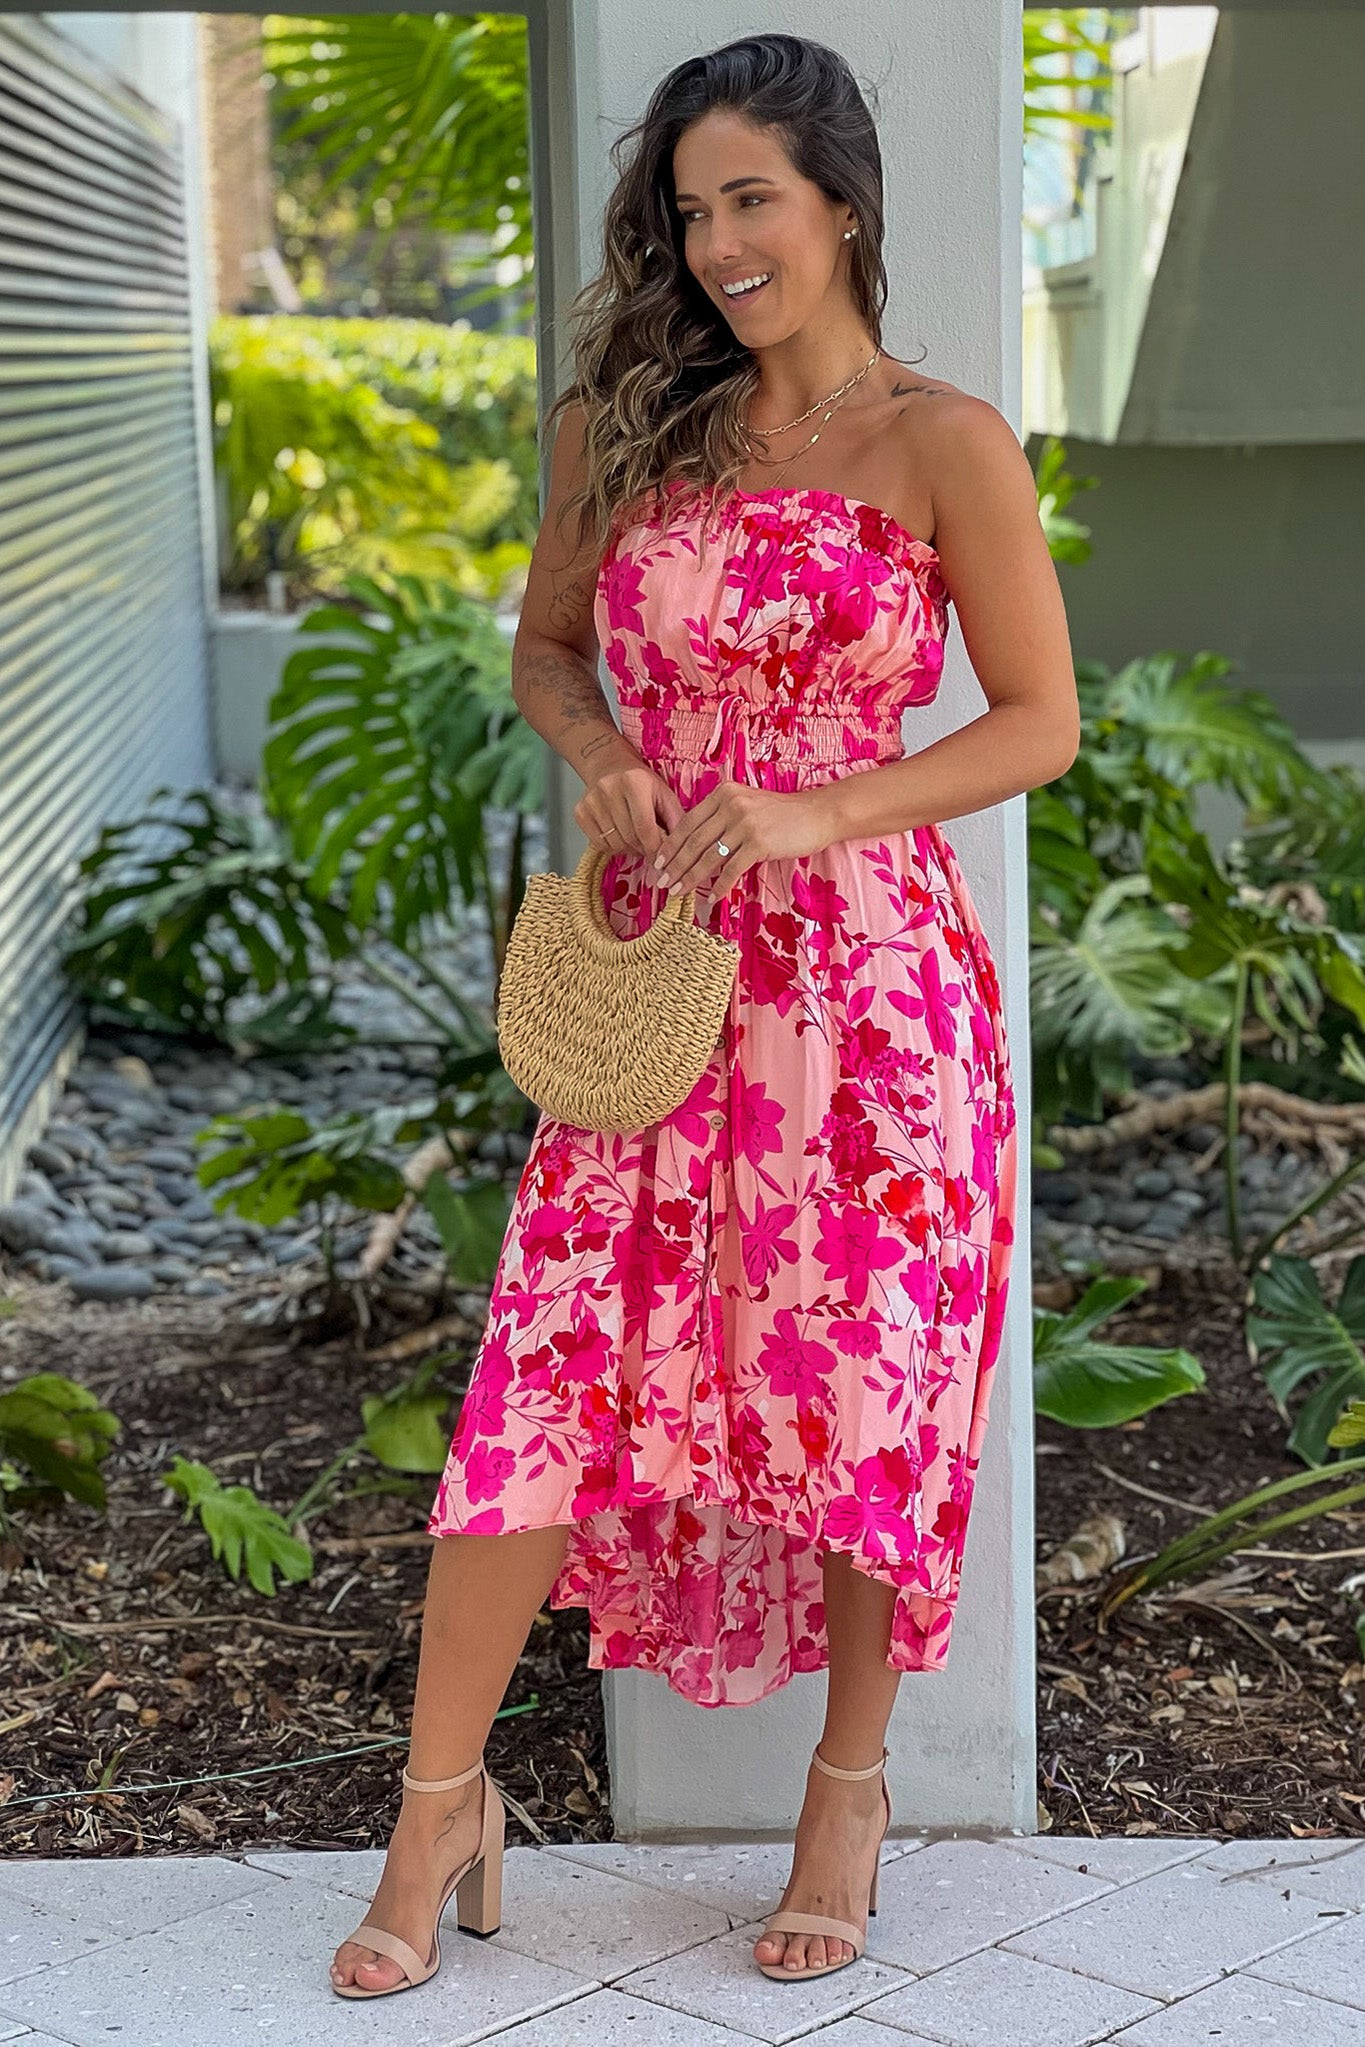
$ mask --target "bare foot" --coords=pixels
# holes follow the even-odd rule
[[[881,1776],[859,1781],[835,1780],[812,1766],[796,1832],[792,1873],[778,1908],[831,1916],[865,1928],[869,1894],[886,1814]],[[833,1935],[773,1932],[760,1935],[753,1950],[756,1961],[766,1964],[782,1963],[795,1974],[853,1958],[853,1945]]]
[[[366,1917],[402,1938],[428,1959],[434,1951],[436,1905],[452,1871],[475,1854],[480,1840],[483,1780],[477,1776],[466,1785],[444,1794],[404,1792],[402,1807],[390,1841],[383,1873]],[[397,1961],[349,1938],[337,1948],[330,1971],[333,1984],[380,1990],[402,1983],[406,1975]]]

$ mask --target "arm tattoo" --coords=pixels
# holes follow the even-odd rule
[[[549,608],[549,622],[558,631],[571,631],[576,628],[593,599],[594,592],[583,578],[575,577],[562,586],[555,585]]]
[[[566,647],[526,653],[515,665],[513,685],[519,708],[537,732],[576,768],[608,747],[629,746],[613,717],[592,665],[574,650]]]

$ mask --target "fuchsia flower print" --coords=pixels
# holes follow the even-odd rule
[[[889,1662],[903,1671],[945,1666],[1008,1286],[1017,1170],[1013,1091],[995,967],[955,855],[937,824],[833,843],[818,854],[756,863],[723,898],[696,894],[697,918],[740,944],[739,967],[726,1023],[706,1071],[676,1111],[638,1134],[600,1135],[541,1116],[520,1178],[472,1377],[428,1524],[433,1535],[568,1524],[567,1550],[551,1603],[589,1608],[592,1668],[645,1667],[701,1706],[744,1705],[827,1663],[820,1559],[832,1551],[896,1590]],[[901,714],[932,701],[940,679],[949,602],[934,550],[875,507],[815,488],[740,493],[725,507],[674,485],[661,507],[619,527],[601,567],[594,612],[626,735],[690,808],[723,777],[791,793],[901,757]],[[666,900],[639,856],[624,850],[606,863],[602,900],[618,936],[638,936]]]

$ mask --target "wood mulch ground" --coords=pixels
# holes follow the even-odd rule
[[[23,1518],[0,1566],[0,1854],[96,1855],[384,1845],[397,1813],[430,1543],[420,1534],[435,1479],[418,1481],[412,1498],[380,1494],[351,1500],[308,1522],[316,1560],[311,1582],[279,1585],[270,1599],[228,1579],[198,1525],[158,1480],[176,1452],[210,1465],[224,1483],[248,1482],[269,1505],[289,1509],[360,1426],[360,1398],[404,1382],[413,1362],[378,1364],[354,1337],[311,1347],[304,1335],[237,1332],[221,1300],[59,1305],[60,1290],[23,1282],[15,1311],[0,1322],[0,1367],[64,1371],[89,1387],[122,1422],[122,1435],[105,1464],[108,1516],[74,1505]],[[509,1841],[610,1839],[600,1677],[588,1671],[585,1615],[570,1609],[540,1615],[485,1748],[509,1811]],[[134,1784],[262,1769],[256,1776],[137,1792]],[[109,1783],[108,1793],[33,1806],[18,1799]],[[346,1475],[349,1485],[381,1473],[366,1457]],[[381,1743],[364,1753],[321,1762],[306,1759]],[[370,1347],[391,1331],[370,1329]]]
[[[60,1370],[89,1385],[122,1420],[123,1434],[107,1462],[108,1516],[74,1506],[22,1518],[0,1556],[0,1854],[103,1856],[274,1847],[382,1847],[396,1815],[403,1736],[412,1699],[427,1556],[421,1496],[351,1498],[310,1523],[317,1574],[266,1599],[228,1579],[159,1477],[176,1451],[288,1508],[358,1426],[360,1397],[402,1382],[412,1363],[377,1364],[373,1351],[396,1333],[378,1324],[316,1344],[300,1329],[243,1328],[230,1300],[78,1305],[20,1276],[0,1305],[0,1374]],[[1104,1626],[1097,1613],[1111,1576],[1039,1594],[1039,1824],[1067,1832],[1283,1836],[1365,1834],[1365,1675],[1357,1629],[1365,1570],[1365,1513],[1339,1513],[1293,1531],[1281,1554],[1232,1556],[1210,1582],[1128,1602]],[[1099,1513],[1123,1523],[1126,1565],[1233,1497],[1302,1466],[1284,1453],[1285,1425],[1244,1349],[1237,1274],[1170,1271],[1102,1331],[1104,1337],[1193,1349],[1210,1384],[1124,1429],[1079,1433],[1036,1419],[1038,1559]],[[609,1839],[611,1830],[599,1677],[587,1670],[584,1615],[568,1610],[540,1616],[487,1747],[517,1842]],[[208,1777],[217,1781],[138,1790],[166,1779]]]
[[[1093,1515],[1113,1514],[1122,1524],[1126,1554],[1113,1571],[1075,1586],[1040,1591],[1037,1605],[1039,1824],[1069,1833],[1277,1837],[1365,1835],[1365,1666],[1358,1624],[1365,1613],[1365,1510],[1340,1510],[1304,1522],[1261,1551],[1233,1552],[1207,1577],[1182,1581],[1114,1608],[1106,1625],[1099,1611],[1117,1575],[1256,1487],[1307,1468],[1284,1450],[1287,1428],[1242,1339],[1245,1281],[1230,1268],[1165,1273],[1098,1332],[1104,1340],[1189,1349],[1203,1363],[1208,1385],[1116,1430],[1076,1431],[1036,1417],[1038,1557],[1043,1559]]]

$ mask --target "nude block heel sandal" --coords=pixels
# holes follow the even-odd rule
[[[404,1767],[401,1780],[408,1790],[437,1793],[451,1790],[482,1777],[481,1839],[473,1856],[461,1864],[448,1878],[437,1907],[432,1931],[430,1955],[425,1959],[403,1939],[366,1918],[348,1938],[398,1962],[407,1979],[386,1987],[331,1984],[336,1994],[349,1998],[369,1998],[395,1994],[428,1980],[441,1966],[439,1930],[441,1916],[452,1894],[457,1896],[457,1922],[460,1930],[484,1939],[500,1931],[505,1809],[482,1760],[462,1773],[440,1780],[418,1780]]]
[[[790,1982],[804,1981],[851,1966],[864,1953],[866,1934],[853,1923],[822,1915],[779,1909],[764,1921],[764,1932],[819,1934],[850,1942],[855,1953],[845,1960],[791,1970],[782,1962],[757,1964],[762,1973],[775,1980]],[[878,1902],[881,1846],[891,1819],[890,1795],[883,1772],[889,1752],[884,1748],[879,1763],[863,1770],[848,1770],[829,1765],[820,1755],[817,1747],[812,1756],[813,1765],[826,1775],[850,1781],[865,1780],[881,1773],[885,1818],[878,1844],[878,1859],[870,1882],[868,1916],[875,1916]]]

